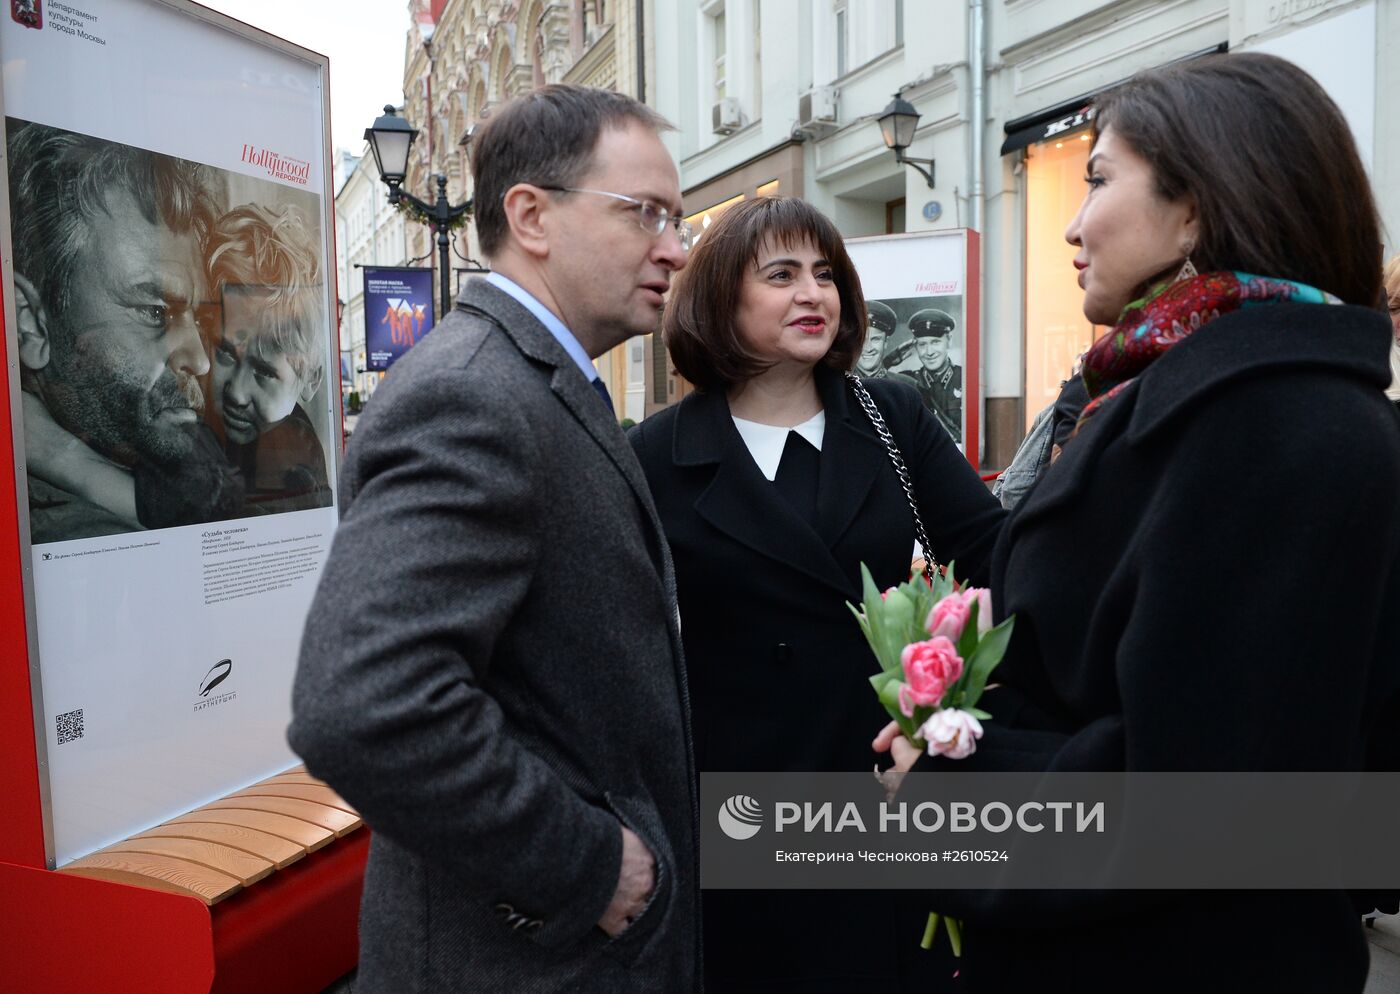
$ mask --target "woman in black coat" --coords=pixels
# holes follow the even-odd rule
[[[707,231],[676,283],[663,331],[675,367],[700,390],[632,429],[630,437],[646,474],[673,554],[700,771],[864,771],[872,767],[868,735],[885,713],[867,680],[879,667],[845,604],[861,600],[860,563],[867,564],[881,589],[907,580],[915,537],[913,514],[884,445],[844,379],[864,340],[866,312],[857,276],[834,226],[810,205],[792,198],[761,198],[733,206]],[[844,892],[708,892],[703,906],[706,985],[711,992],[766,991],[935,990],[933,973],[951,976],[955,967],[917,949],[927,910],[905,895]],[[985,580],[1003,511],[911,386],[881,379],[865,381],[909,468],[932,552],[942,561],[956,560],[960,574]]]
[[[1085,202],[1068,230],[1089,320],[1115,326],[1084,357],[1089,403],[1061,454],[1010,518],[996,549],[991,587],[997,613],[1016,615],[1014,638],[982,706],[995,716],[963,770],[1248,772],[1397,769],[1400,711],[1400,419],[1385,397],[1391,329],[1381,309],[1380,237],[1374,201],[1346,122],[1317,84],[1297,67],[1271,56],[1232,53],[1144,73],[1099,100]],[[985,892],[932,894],[929,902],[966,920],[962,981],[973,992],[1272,991],[1360,994],[1367,975],[1367,946],[1348,894],[1338,891]],[[894,744],[901,768],[911,763],[910,747],[886,728],[876,747]],[[920,756],[916,769],[948,770],[951,761]]]

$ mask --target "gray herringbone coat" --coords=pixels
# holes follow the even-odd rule
[[[537,320],[504,292],[479,279],[464,287],[454,311],[393,368],[359,423],[342,471],[342,519],[304,631],[289,740],[311,769],[355,805],[375,832],[362,903],[359,991],[370,992],[688,992],[699,988],[695,783],[671,562],[642,473],[620,429],[573,361]],[[621,855],[620,821],[638,833],[657,857],[658,889],[644,914],[614,941],[595,926],[616,888]]]

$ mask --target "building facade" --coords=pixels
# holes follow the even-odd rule
[[[1036,0],[679,0],[656,7],[657,78],[652,103],[681,128],[670,140],[679,161],[687,214],[700,223],[736,200],[769,192],[803,196],[828,213],[847,237],[965,227],[981,232],[982,467],[1005,467],[1034,413],[1050,402],[1094,332],[1082,315],[1064,232],[1083,195],[1089,120],[1083,111],[1090,97],[1144,69],[1218,50],[1265,50],[1297,61],[1326,87],[1347,116],[1372,174],[1393,254],[1400,231],[1400,116],[1376,113],[1380,98],[1400,73],[1392,57],[1400,43],[1400,4],[1390,0],[1071,0],[1053,4]],[[934,160],[933,181],[897,161],[883,141],[876,119],[896,92],[921,114],[908,157]],[[676,401],[684,392],[654,341],[648,343],[647,410]]]
[[[436,195],[435,175],[446,175],[449,199],[456,204],[472,196],[469,155],[472,129],[504,101],[547,83],[568,82],[614,89],[637,96],[644,95],[646,51],[639,46],[640,26],[651,1],[626,0],[410,0],[405,56],[403,116],[420,132],[412,151],[405,188],[430,202]],[[640,420],[643,415],[644,377],[641,344],[628,342],[595,361],[613,397],[618,417]],[[483,265],[473,226],[467,225],[452,233],[453,289],[467,273]],[[436,235],[428,226],[408,220],[406,257],[437,266]]]

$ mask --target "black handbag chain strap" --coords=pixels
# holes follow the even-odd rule
[[[845,376],[857,399],[884,445],[905,493],[913,518],[916,537],[923,553],[925,578],[932,584],[934,571],[938,566],[929,544],[913,489],[910,475],[901,453],[881,413],[863,382],[853,373],[847,372]]]

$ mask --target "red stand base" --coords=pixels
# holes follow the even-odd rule
[[[0,861],[0,985],[4,990],[58,992],[140,991],[146,994],[314,994],[355,967],[358,946],[357,917],[370,832],[362,828],[210,909],[196,899]]]

